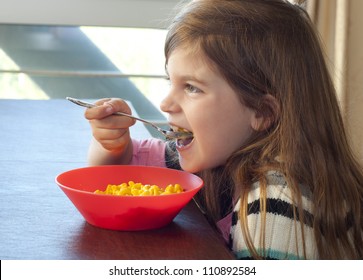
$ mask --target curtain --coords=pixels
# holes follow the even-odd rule
[[[320,35],[326,55],[327,62],[337,91],[337,95],[341,108],[352,148],[356,155],[358,160],[363,164],[363,80],[363,39],[361,35],[363,28],[363,18],[361,14],[363,10],[363,1],[359,0],[306,0],[306,8]]]
[[[312,20],[315,24],[320,34],[327,57],[326,58],[337,92],[338,97],[343,113],[346,109],[346,83],[347,81],[346,72],[347,60],[346,62],[347,52],[346,54],[347,46],[347,29],[349,12],[348,8],[349,0],[307,0],[307,10]]]

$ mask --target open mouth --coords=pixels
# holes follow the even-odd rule
[[[193,141],[194,137],[190,137],[190,138],[181,139],[177,139],[176,144],[177,142],[177,147],[183,147],[187,146]]]
[[[185,147],[191,144],[191,143],[194,139],[194,137],[192,136],[190,137],[184,138],[180,138],[176,139],[176,143],[177,147],[182,148],[180,147]],[[184,132],[189,133],[192,135],[193,135],[192,132],[189,131],[183,128],[179,128],[173,127],[171,129],[174,131],[180,132]]]

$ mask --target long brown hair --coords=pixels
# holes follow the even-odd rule
[[[319,259],[356,259],[363,258],[362,228],[363,224],[363,177],[361,168],[355,159],[348,143],[333,84],[328,71],[317,34],[306,12],[298,6],[279,0],[199,0],[189,2],[175,18],[170,27],[165,46],[165,55],[167,60],[173,50],[181,46],[188,47],[205,55],[212,64],[238,93],[242,103],[271,120],[269,128],[255,133],[248,142],[231,156],[225,165],[199,173],[205,181],[204,201],[207,212],[214,221],[220,220],[222,211],[219,201],[221,193],[236,194],[241,198],[241,216],[242,230],[247,245],[255,258],[260,258],[248,234],[247,215],[247,196],[254,182],[261,181],[261,206],[266,202],[265,192],[267,184],[264,179],[268,170],[278,170],[284,175],[293,195],[293,200],[297,207],[299,217],[303,217],[299,184],[307,186],[312,194],[313,210],[313,228]],[[272,96],[278,105],[279,111],[266,98],[267,94]],[[262,206],[262,215],[266,213]],[[226,181],[230,187],[226,189]]]

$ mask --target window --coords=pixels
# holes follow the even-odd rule
[[[4,0],[0,12],[1,23],[0,30],[0,98],[61,98],[68,96],[87,98],[96,98],[116,96],[131,100],[140,116],[152,119],[165,118],[158,108],[167,83],[163,80],[164,70],[163,44],[168,22],[172,17],[174,7],[182,0],[65,0],[61,1],[51,0]],[[145,37],[148,41],[141,41]]]
[[[140,116],[153,120],[157,119],[166,120],[159,109],[160,102],[167,92],[167,83],[165,78],[163,46],[165,40],[166,30],[162,29],[109,27],[24,25],[2,24],[0,30],[0,98],[23,98],[38,99],[74,97],[99,99],[105,97],[118,97],[131,101]]]

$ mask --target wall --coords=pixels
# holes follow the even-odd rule
[[[166,19],[170,18],[170,12],[180,0],[0,0],[0,23],[38,24],[55,25],[69,25],[114,26],[139,27],[164,28],[169,24]]]

